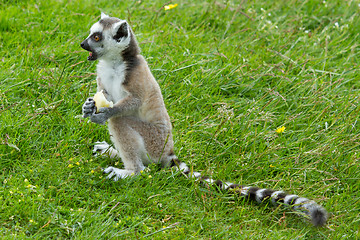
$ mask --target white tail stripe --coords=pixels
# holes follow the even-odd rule
[[[189,169],[187,165],[183,162],[182,161],[179,165],[179,169],[184,172],[189,171]]]
[[[242,187],[241,190],[241,194],[245,196],[247,196],[248,192],[248,191],[250,187]]]
[[[309,202],[309,199],[301,197],[297,199],[296,200],[293,207],[294,209],[301,208],[308,208],[309,205],[313,205]]]
[[[223,191],[224,190],[228,190],[226,189],[230,188],[228,187],[234,183],[228,182],[224,182],[222,186]]]
[[[197,172],[193,172],[191,176],[192,177],[199,178],[201,175],[201,173]]]
[[[297,195],[287,195],[284,199],[284,203],[290,205],[290,202],[289,201],[294,198],[299,196]]]
[[[301,197],[297,199],[296,198],[295,204],[297,205],[302,203],[310,201],[309,200],[309,199]]]
[[[215,182],[216,181],[210,178],[209,179],[205,179],[203,180],[211,184]]]
[[[261,203],[263,198],[263,192],[267,189],[261,189],[257,191],[256,190],[256,194],[255,198],[258,203]]]

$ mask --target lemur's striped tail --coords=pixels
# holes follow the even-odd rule
[[[288,194],[282,191],[278,191],[269,189],[262,189],[257,187],[243,186],[229,182],[223,182],[219,180],[214,180],[209,177],[203,176],[198,172],[191,172],[188,166],[185,163],[176,161],[178,160],[173,159],[171,166],[177,166],[186,176],[199,179],[202,183],[207,184],[214,184],[223,190],[227,190],[233,192],[256,202],[261,203],[265,201],[270,201],[273,205],[284,204],[289,206],[293,209],[304,213],[309,216],[313,225],[317,226],[321,226],[325,224],[327,220],[328,216],[327,212],[322,206],[318,205],[315,201],[304,198],[297,195]]]

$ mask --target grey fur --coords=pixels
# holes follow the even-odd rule
[[[90,53],[89,60],[99,60],[97,67],[97,81],[98,91],[103,91],[107,99],[114,102],[114,106],[110,108],[100,108],[97,114],[94,100],[90,97],[86,100],[82,108],[84,118],[89,117],[93,123],[105,124],[107,120],[110,134],[115,149],[106,143],[102,142],[95,145],[95,151],[99,151],[103,154],[110,153],[111,157],[120,156],[124,164],[124,169],[120,169],[110,166],[104,170],[109,179],[117,180],[137,174],[145,168],[149,163],[159,163],[163,167],[176,167],[188,177],[196,178],[204,184],[214,184],[219,190],[226,190],[253,201],[260,203],[268,201],[274,204],[286,204],[295,210],[303,212],[308,215],[315,226],[325,225],[328,215],[325,209],[311,200],[273,190],[247,186],[241,186],[230,182],[216,181],[209,177],[202,177],[199,172],[194,172],[184,163],[179,161],[174,153],[173,148],[172,126],[163,99],[160,88],[153,76],[145,60],[141,55],[136,39],[130,27],[126,21],[111,17],[102,13],[100,21],[92,26],[90,36],[82,42],[81,46]],[[95,33],[101,33],[101,40],[95,41],[91,36]]]

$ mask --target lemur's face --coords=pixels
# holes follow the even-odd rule
[[[120,54],[127,48],[130,42],[130,30],[128,25],[126,21],[115,18],[102,14],[101,16],[101,20],[94,24],[90,29],[90,35],[81,43],[81,47],[89,52],[88,60],[93,61],[97,59],[113,58],[118,59]]]

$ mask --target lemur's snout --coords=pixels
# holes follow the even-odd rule
[[[80,44],[82,48],[88,51],[90,51],[90,48],[88,42],[87,44],[87,40],[83,40],[85,41],[81,42],[81,44]]]

